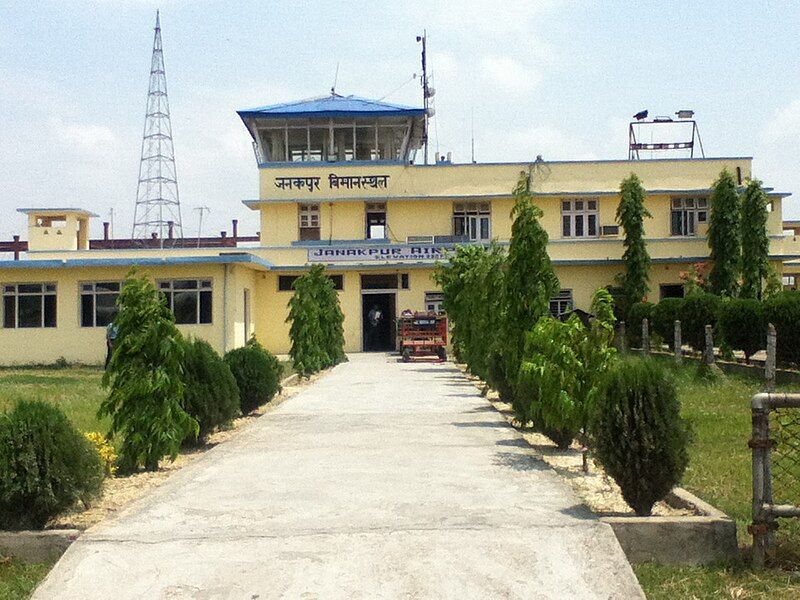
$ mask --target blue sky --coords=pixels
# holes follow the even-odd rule
[[[625,158],[628,120],[633,113],[646,108],[653,114],[670,114],[681,108],[695,109],[707,156],[754,156],[754,172],[768,185],[797,195],[783,211],[787,217],[800,218],[800,74],[800,2],[655,1],[505,0],[491,2],[436,0],[395,2],[183,0],[39,0],[0,4],[0,240],[23,231],[24,219],[13,210],[22,206],[81,206],[95,211],[105,220],[113,206],[117,236],[129,236],[135,195],[155,11],[160,6],[185,233],[196,235],[199,205],[212,208],[204,218],[204,234],[230,228],[229,219],[239,217],[243,233],[254,233],[258,218],[239,201],[257,196],[257,174],[249,138],[234,110],[328,93],[339,63],[338,92],[419,105],[419,47],[414,38],[425,26],[429,37],[429,63],[437,94],[432,142],[460,162],[470,159],[470,114],[474,114],[477,161],[532,160],[539,153],[546,159]]]

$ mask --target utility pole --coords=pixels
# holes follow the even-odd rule
[[[203,214],[206,212],[210,212],[210,208],[206,206],[198,207],[192,209],[199,212],[199,219],[198,232],[197,247],[199,248],[201,243],[202,231]]]
[[[428,163],[428,142],[429,100],[430,96],[429,83],[427,73],[427,64],[426,47],[427,35],[426,30],[423,30],[423,35],[416,37],[417,42],[421,42],[422,46],[421,58],[422,68],[422,75],[421,84],[423,89],[424,111],[424,131],[423,135],[424,147],[424,159],[426,166]]]

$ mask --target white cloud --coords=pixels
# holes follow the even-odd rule
[[[53,119],[50,123],[51,128],[59,140],[72,150],[80,150],[92,152],[107,150],[117,142],[116,138],[111,129],[105,126],[91,123],[66,123],[59,119]]]
[[[754,159],[754,171],[758,177],[764,180],[767,186],[774,187],[779,191],[800,190],[800,173],[797,166],[797,157],[800,153],[800,99],[796,99],[777,111],[773,116],[762,128],[759,136],[757,150]],[[784,202],[783,212],[785,218],[800,218],[800,197],[791,197]]]
[[[480,68],[483,75],[491,84],[500,88],[498,91],[512,92],[516,93],[529,91],[542,79],[540,74],[511,56],[486,56],[481,59]]]

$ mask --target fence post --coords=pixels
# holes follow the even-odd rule
[[[674,325],[674,354],[676,363],[680,364],[682,361],[682,343],[681,328],[681,324],[680,320],[675,320]]]
[[[715,363],[715,359],[713,343],[713,331],[711,325],[705,325],[705,342],[704,363],[709,366],[713,366]]]
[[[776,388],[776,331],[774,326],[771,322],[768,327],[766,355],[765,368],[766,391],[770,392],[774,392]]]
[[[755,568],[762,568],[771,547],[774,543],[775,518],[764,506],[772,504],[771,448],[773,443],[769,436],[769,415],[770,407],[764,405],[765,394],[757,394],[751,399],[752,421],[752,437],[748,444],[752,450],[752,474],[753,488],[752,525],[747,529],[753,535],[752,561]]]
[[[618,341],[617,339],[619,353],[623,353],[627,352],[627,348],[626,327],[625,321],[620,321],[618,328]]]
[[[643,356],[648,356],[650,353],[650,345],[649,326],[649,322],[647,318],[642,319],[642,345],[641,351]]]

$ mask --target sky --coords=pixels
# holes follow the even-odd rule
[[[795,1],[661,0],[493,0],[407,0],[399,2],[184,0],[35,0],[31,2],[2,1],[0,11],[0,241],[26,231],[19,207],[82,207],[100,214],[92,233],[99,237],[113,207],[115,236],[131,235],[156,9],[161,8],[162,34],[185,235],[198,235],[199,207],[211,208],[203,217],[203,235],[230,231],[230,220],[238,217],[242,234],[255,234],[258,216],[240,202],[258,196],[258,175],[250,139],[235,110],[328,94],[338,69],[336,92],[421,106],[419,45],[414,36],[428,30],[428,65],[436,92],[430,139],[433,151],[452,152],[454,162],[468,162],[473,129],[477,162],[550,160],[627,158],[627,125],[634,113],[647,108],[651,115],[670,115],[682,108],[694,109],[706,156],[754,156],[754,174],[770,187],[796,195],[785,203],[784,218],[800,218],[800,35],[800,3]]]

